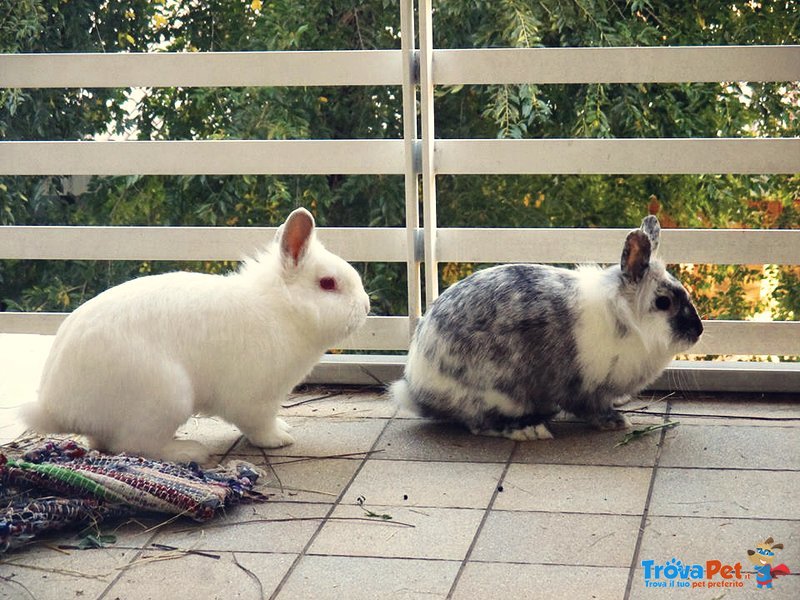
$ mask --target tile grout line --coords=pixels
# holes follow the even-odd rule
[[[495,502],[500,492],[499,488],[505,480],[506,475],[512,463],[512,460],[519,446],[519,442],[515,442],[512,447],[501,474],[496,485],[491,498],[484,512],[484,514],[477,528],[470,545],[460,565],[446,597],[447,600],[451,600],[475,547],[486,522],[493,508]]]
[[[629,600],[631,594],[634,577],[648,517],[661,455],[666,438],[667,428],[662,428],[660,432],[660,437],[652,469],[651,476],[640,522],[639,529],[631,561],[628,572],[628,576],[624,593],[624,600]],[[672,401],[668,399],[668,403],[663,418],[663,422],[667,422],[669,418]]]
[[[142,546],[141,548],[135,548],[136,551],[131,559],[124,567],[120,568],[119,573],[113,578],[102,592],[97,596],[96,600],[101,600],[106,597],[113,588],[130,569],[134,564],[143,554],[152,541],[157,537],[160,532],[156,529],[153,533]]]
[[[306,556],[308,551],[327,523],[329,518],[340,504],[354,482],[377,447],[384,435],[390,423],[394,421],[394,417],[387,419],[380,433],[371,447],[362,460],[361,463],[322,519],[319,525],[306,544],[298,554],[282,578],[269,597],[269,600],[275,600],[280,593],[295,570],[300,561]]]

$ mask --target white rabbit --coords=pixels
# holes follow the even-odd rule
[[[325,351],[364,324],[370,307],[358,273],[347,262],[326,250],[316,238],[312,214],[299,207],[279,229],[271,246],[256,258],[246,260],[237,272],[221,275],[180,272],[142,277],[109,289],[76,309],[59,328],[41,378],[38,401],[23,408],[23,418],[32,429],[44,433],[67,432],[88,435],[93,446],[116,453],[125,452],[168,460],[205,462],[209,456],[205,447],[196,441],[174,439],[175,430],[194,413],[217,415],[237,426],[253,445],[270,448],[293,443],[288,427],[277,415],[281,400],[309,373]]]
[[[676,353],[688,350],[700,337],[704,328],[685,288],[651,255],[658,247],[661,228],[655,216],[647,216],[640,227],[627,236],[619,265],[602,270],[592,266],[571,270],[541,265],[508,265],[481,270],[450,287],[437,299],[417,328],[410,347],[404,378],[392,385],[394,399],[427,417],[461,423],[476,434],[502,436],[517,440],[552,438],[546,423],[563,408],[603,429],[627,427],[627,419],[613,407],[654,380]]]

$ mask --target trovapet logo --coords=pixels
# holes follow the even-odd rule
[[[733,565],[725,564],[718,560],[708,560],[703,563],[684,563],[675,557],[663,564],[658,564],[652,560],[641,561],[644,572],[645,587],[684,588],[744,587],[743,579],[748,579],[750,575],[742,572],[742,565],[738,562]]]
[[[654,588],[692,589],[697,588],[744,588],[747,580],[754,579],[758,589],[772,589],[775,579],[779,576],[791,574],[789,568],[784,564],[774,565],[776,550],[782,550],[784,545],[776,542],[770,537],[756,545],[755,550],[751,549],[747,550],[748,561],[753,564],[755,572],[743,569],[742,563],[728,564],[718,560],[707,560],[703,562],[686,563],[674,557],[666,562],[658,563],[653,560],[643,560],[641,564],[643,569],[645,587]],[[749,588],[753,583],[747,583]]]

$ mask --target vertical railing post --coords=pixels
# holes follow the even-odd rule
[[[416,87],[419,81],[418,60],[415,38],[414,13],[414,0],[401,0],[401,50],[403,65],[402,101],[403,113],[403,126],[405,161],[404,179],[407,253],[407,280],[409,327],[412,336],[421,315],[421,267],[420,258],[417,254],[417,232],[420,225],[419,214],[419,162],[417,158],[417,100]]]
[[[436,203],[436,189],[434,155],[434,88],[432,76],[433,49],[432,28],[432,0],[419,0],[418,11],[419,18],[420,56],[420,107],[422,142],[422,178],[423,200],[424,252],[426,296],[426,308],[438,297],[438,265],[436,248],[437,226]]]

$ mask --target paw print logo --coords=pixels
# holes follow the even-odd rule
[[[681,568],[683,565],[682,561],[674,557],[665,564],[663,572],[664,576],[669,579],[675,579],[681,572]]]

